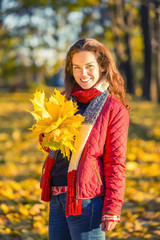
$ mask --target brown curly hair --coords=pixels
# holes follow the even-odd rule
[[[108,48],[98,41],[94,39],[88,38],[84,38],[86,39],[81,39],[74,44],[69,50],[67,54],[65,66],[65,86],[66,96],[68,97],[70,94],[76,82],[73,76],[73,73],[72,58],[75,53],[82,51],[88,51],[93,52],[99,65],[103,70],[101,78],[105,79],[109,84],[109,88],[108,89],[110,94],[114,96],[116,99],[120,100],[125,107],[129,110],[130,108],[128,104],[126,99],[126,95],[124,85],[124,81],[118,70],[117,70],[115,62]]]

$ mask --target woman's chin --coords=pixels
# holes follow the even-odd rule
[[[86,90],[89,89],[91,89],[94,85],[95,84],[83,83],[79,83],[80,87]]]

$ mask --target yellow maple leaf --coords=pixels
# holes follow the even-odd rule
[[[51,118],[51,117],[45,107],[45,94],[44,92],[40,92],[36,91],[36,93],[34,95],[34,99],[32,100],[31,101],[33,105],[35,110],[30,113],[35,117],[35,116],[38,117],[39,115],[39,119],[50,118]]]

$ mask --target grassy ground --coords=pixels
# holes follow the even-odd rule
[[[7,94],[0,94],[0,190],[0,239],[5,240],[32,240],[34,239],[39,240],[48,239],[47,231],[48,217],[48,204],[40,201],[40,193],[39,182],[41,174],[41,168],[46,155],[38,149],[38,141],[28,140],[28,129],[33,123],[33,117],[24,110],[32,108],[29,99],[34,97],[32,93],[21,93]],[[160,106],[149,102],[135,101],[131,101],[130,125],[128,143],[126,166],[126,187],[125,202],[122,211],[121,223],[117,225],[116,229],[112,232],[106,234],[106,239],[111,239],[115,240],[122,239],[130,239],[134,240],[139,239],[160,239],[160,184],[159,186],[160,175]]]

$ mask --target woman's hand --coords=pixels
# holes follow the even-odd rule
[[[112,231],[115,227],[118,221],[119,223],[120,221],[120,216],[109,213],[105,214],[102,215],[102,220],[101,229],[104,231]]]
[[[105,221],[104,223],[103,221],[101,227],[102,231],[112,231],[115,227],[117,223],[118,222],[109,221]]]
[[[44,147],[43,144],[43,138],[45,137],[45,133],[43,133],[39,135],[39,142],[43,150],[44,150],[49,153],[50,151],[49,147]]]

